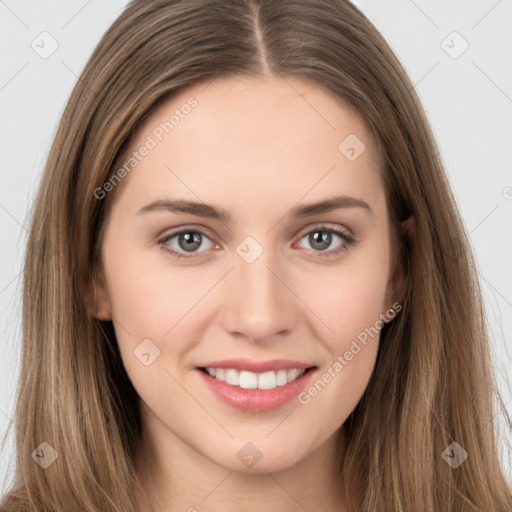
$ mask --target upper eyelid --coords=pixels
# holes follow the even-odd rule
[[[352,231],[345,226],[335,225],[335,223],[323,222],[317,222],[309,226],[295,231],[292,237],[296,237],[302,232],[302,236],[309,233],[313,230],[322,228],[326,230],[340,230],[346,232],[347,235],[353,236]],[[214,241],[215,237],[210,235],[208,229],[202,226],[196,227],[192,225],[190,226],[178,227],[173,229],[168,233],[159,236],[158,239],[172,237],[185,232],[197,232],[208,237],[210,240]]]
[[[300,236],[301,238],[305,235],[316,229],[326,229],[324,230],[342,231],[348,236],[354,236],[351,230],[344,226],[341,226],[334,223],[324,222],[316,222],[309,226],[296,231],[294,237]]]

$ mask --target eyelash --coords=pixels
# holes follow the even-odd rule
[[[342,239],[343,243],[338,249],[330,251],[313,251],[320,257],[333,257],[352,247],[355,242],[355,238],[345,232],[338,229],[325,226],[319,226],[303,234],[299,240],[301,240],[308,235],[315,232],[325,232],[337,234]],[[211,241],[209,237],[205,233],[198,229],[189,229],[185,228],[166,235],[158,240],[158,245],[162,247],[163,250],[167,252],[173,257],[177,259],[191,259],[197,257],[197,254],[189,255],[184,254],[171,249],[167,243],[171,239],[185,233],[196,233],[206,238]]]

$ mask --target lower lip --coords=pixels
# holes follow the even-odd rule
[[[267,390],[255,389],[245,389],[238,386],[233,386],[217,380],[201,370],[196,369],[205,383],[222,401],[237,409],[249,412],[264,412],[280,408],[297,396],[306,386],[315,370],[311,368],[292,382],[282,386]]]

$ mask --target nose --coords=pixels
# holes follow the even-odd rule
[[[224,328],[234,336],[243,337],[255,342],[275,341],[276,335],[284,336],[293,331],[298,315],[298,301],[293,292],[293,284],[287,282],[287,273],[270,256],[270,250],[266,250],[254,261],[249,263],[236,256],[235,266],[228,276],[223,321]]]

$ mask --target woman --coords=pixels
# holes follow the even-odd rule
[[[412,84],[380,34],[354,6],[344,1],[133,1],[100,41],[73,91],[55,138],[36,202],[25,264],[24,299],[24,348],[16,420],[25,433],[17,438],[18,459],[15,485],[0,505],[3,510],[108,511],[193,510],[458,511],[511,511],[512,494],[498,461],[491,400],[497,395],[491,371],[482,305],[471,251],[430,131]]]

